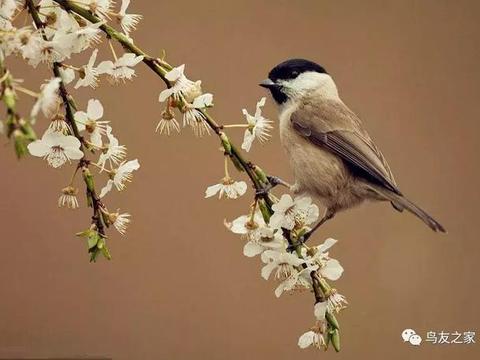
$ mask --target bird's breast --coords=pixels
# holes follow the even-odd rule
[[[283,113],[280,117],[280,136],[282,145],[288,157],[295,179],[295,192],[302,194],[307,194],[317,199],[322,202],[324,206],[331,207],[342,207],[337,202],[341,201],[342,197],[349,197],[352,192],[351,189],[354,181],[344,163],[340,158],[327,150],[313,144],[301,136],[293,129],[289,119],[290,114]]]

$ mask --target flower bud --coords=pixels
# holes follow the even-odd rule
[[[16,97],[15,93],[11,88],[7,87],[4,92],[3,96],[3,100],[5,104],[8,109],[12,109],[15,107],[16,101]]]

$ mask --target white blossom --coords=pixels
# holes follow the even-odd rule
[[[41,139],[34,141],[28,145],[28,149],[31,155],[45,158],[52,167],[57,168],[61,166],[66,162],[70,160],[80,160],[84,155],[80,149],[81,143],[76,137],[63,135],[63,133],[46,131]]]
[[[94,67],[98,51],[98,49],[94,49],[89,59],[88,63],[79,70],[80,75],[78,80],[74,87],[77,89],[80,87],[90,87],[95,88],[98,83],[97,75],[97,71]]]
[[[270,124],[273,122],[265,118],[261,114],[262,110],[261,108],[265,105],[266,99],[264,96],[256,105],[256,111],[254,115],[250,115],[246,109],[243,109],[243,113],[245,116],[249,127],[245,130],[244,139],[241,147],[248,152],[251,148],[251,145],[256,137],[261,143],[267,141],[270,136],[269,131],[274,127]]]
[[[128,14],[126,13],[127,9],[130,4],[130,0],[122,0],[122,2],[120,10],[118,14],[118,19],[122,28],[122,29],[127,36],[128,36],[130,32],[134,30],[139,22],[142,18],[144,16],[137,14]]]
[[[236,199],[241,196],[245,194],[247,189],[247,184],[243,181],[235,181],[229,177],[225,177],[221,183],[210,186],[206,189],[205,198],[212,197],[218,193],[220,198],[222,198],[224,194],[226,198],[231,199]]]
[[[112,169],[109,174],[110,178],[107,183],[105,187],[103,187],[100,193],[100,198],[104,197],[107,193],[111,191],[114,184],[118,191],[120,191],[126,187],[126,183],[131,181],[132,177],[133,177],[132,172],[139,169],[140,165],[137,158],[126,162],[122,162],[117,169]]]
[[[313,346],[319,349],[326,348],[326,344],[325,339],[323,335],[326,331],[325,324],[325,317],[327,309],[327,302],[326,301],[322,302],[317,302],[314,306],[314,315],[317,321],[315,326],[308,331],[301,335],[298,341],[298,346],[303,349]]]
[[[68,13],[52,0],[41,0],[38,2],[39,10],[38,15],[41,20],[47,25],[42,30],[45,35],[48,39],[52,39],[57,32],[65,33],[70,32],[78,28],[78,24],[73,16],[70,16]]]
[[[0,31],[3,31],[3,33],[0,37],[0,48],[3,52],[3,56],[8,56],[12,54],[16,54],[21,53],[24,43],[31,35],[32,31],[30,27],[24,27],[17,29],[12,27],[7,29],[2,26],[2,20],[0,16]]]
[[[66,207],[70,209],[75,209],[79,207],[79,204],[76,196],[78,193],[78,189],[77,189],[72,186],[68,186],[63,189],[62,188],[62,193],[58,200],[58,206],[61,207]]]
[[[275,250],[267,250],[262,253],[262,261],[267,264],[262,269],[261,273],[263,278],[267,280],[275,269],[275,278],[281,281],[275,290],[275,296],[280,297],[283,292],[303,288],[310,288],[311,284],[306,279],[305,275],[307,275],[311,272],[316,270],[318,266],[307,266],[305,260],[300,258],[295,254],[287,252],[283,248],[281,251]]]
[[[275,296],[279,297],[285,292],[294,290],[307,289],[312,289],[312,283],[310,275],[311,272],[317,270],[318,266],[315,265],[313,266],[302,267],[300,270],[296,269],[292,271],[291,275],[280,282],[275,290]]]
[[[230,223],[226,223],[227,228],[234,233],[242,235],[248,242],[244,245],[243,254],[248,257],[253,257],[260,254],[269,249],[277,250],[286,249],[286,242],[280,231],[276,231],[268,226],[264,221],[262,214],[258,210],[253,215],[244,215],[237,218]]]
[[[52,62],[53,58],[53,54],[54,44],[50,41],[44,39],[40,30],[29,34],[28,38],[22,46],[21,50],[23,58],[32,66],[35,67],[39,64],[43,62]]]
[[[197,136],[202,136],[209,133],[209,126],[206,122],[204,116],[200,110],[209,107],[213,106],[213,95],[209,93],[206,93],[198,96],[194,99],[192,104],[187,103],[182,110],[183,114],[183,125],[184,127],[188,125],[193,128],[194,132]]]
[[[100,27],[105,23],[102,21],[95,23],[88,23],[87,26],[79,27],[74,31],[70,33],[65,34],[66,41],[70,41],[70,46],[69,51],[72,53],[79,53],[90,47],[92,44],[100,42],[101,38],[99,33],[101,32]]]
[[[156,128],[155,131],[160,133],[161,134],[166,133],[164,134],[169,135],[174,131],[180,132],[180,127],[177,120],[176,121],[175,116],[173,112],[170,107],[166,107],[168,108],[166,109],[162,112],[161,119],[158,123]]]
[[[114,2],[113,0],[76,0],[77,3],[82,4],[86,8],[102,19],[109,18],[109,14],[111,13]]]
[[[90,135],[90,142],[95,146],[100,148],[103,145],[102,136],[106,134],[107,127],[108,121],[99,121],[103,116],[104,110],[102,105],[100,101],[96,99],[89,99],[87,106],[87,111],[77,111],[74,115],[78,130],[82,131],[86,130]]]
[[[60,67],[60,72],[62,81],[64,84],[68,84],[72,82],[75,78],[75,72],[73,69],[69,68],[62,67],[61,69]]]
[[[320,275],[328,279],[333,281],[338,280],[341,276],[344,270],[338,260],[334,259],[328,259],[326,262],[319,270]]]
[[[126,79],[129,80],[135,75],[135,70],[131,67],[133,67],[143,60],[144,56],[137,56],[133,53],[126,53],[114,62],[109,60],[103,61],[98,65],[97,70],[97,74],[107,74],[112,81],[115,82]]]
[[[52,119],[48,128],[48,131],[57,132],[64,133],[62,134],[67,134],[71,133],[71,131],[70,127],[65,120],[64,116],[60,114],[56,114]]]
[[[184,74],[185,65],[184,64],[174,68],[166,73],[165,77],[172,85],[168,88],[162,91],[159,96],[159,102],[163,102],[172,96],[177,101],[182,95],[188,103],[192,102],[196,98],[201,95],[201,81],[194,82],[188,79]]]
[[[111,167],[121,162],[125,158],[126,154],[126,148],[124,145],[120,145],[117,138],[112,134],[112,128],[107,125],[106,130],[106,135],[109,141],[108,145],[104,151],[100,154],[98,164],[102,170],[104,169],[107,161],[109,162]]]
[[[318,272],[321,276],[333,281],[338,280],[341,276],[344,270],[338,260],[330,258],[328,255],[327,250],[337,242],[335,239],[329,238],[322,244],[315,247],[310,250],[310,252],[315,254],[308,259],[310,263],[319,265],[319,269]]]
[[[300,197],[293,199],[289,194],[284,194],[279,201],[272,206],[274,213],[270,220],[270,225],[276,229],[283,228],[291,230],[295,227],[301,227],[309,225],[316,221],[319,215],[319,209],[312,201],[310,197]]]
[[[68,33],[63,30],[56,30],[52,33],[52,37],[44,39],[42,30],[38,30],[30,34],[29,35],[21,49],[23,58],[26,59],[29,64],[34,67],[41,63],[47,63],[60,62],[70,58],[76,44],[75,33]]]
[[[338,313],[348,305],[348,303],[345,297],[337,292],[335,289],[332,289],[327,299],[327,305],[328,311],[332,313],[334,312]]]
[[[326,344],[325,340],[323,336],[320,332],[312,330],[311,330],[301,335],[298,341],[298,346],[302,349],[308,348],[309,346],[313,346],[319,349],[325,348]]]
[[[117,211],[118,212],[109,214],[109,219],[115,228],[121,235],[125,235],[128,226],[131,221],[130,219],[131,215],[127,213],[120,213]]]
[[[276,269],[275,277],[278,279],[284,279],[289,277],[293,272],[297,271],[295,268],[305,263],[305,260],[299,258],[298,256],[288,252],[284,251],[266,250],[262,255],[262,261],[267,264],[262,268],[261,273],[262,277],[266,280],[268,280],[272,272]]]
[[[18,6],[18,4],[16,0],[0,0],[0,17],[6,19],[11,19],[16,10]]]
[[[52,116],[58,105],[59,101],[58,90],[60,85],[61,79],[57,77],[50,80],[46,83],[41,86],[41,90],[39,95],[31,111],[31,117],[35,119],[40,111],[48,118]]]

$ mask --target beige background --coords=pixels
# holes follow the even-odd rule
[[[479,345],[423,345],[417,348],[401,343],[401,330],[411,327],[424,336],[427,331],[478,331],[480,316],[478,308],[478,257],[480,249],[477,232],[480,171],[478,161],[480,107],[479,4],[473,1],[155,1],[135,1],[131,9],[146,16],[135,36],[139,45],[155,54],[165,47],[171,63],[187,63],[187,75],[203,79],[204,89],[215,93],[215,117],[224,124],[242,121],[241,107],[252,108],[265,91],[256,85],[274,64],[291,57],[304,57],[320,62],[334,76],[344,99],[361,117],[390,162],[402,190],[438,218],[450,230],[447,236],[435,234],[412,216],[399,214],[384,204],[370,204],[340,215],[320,231],[314,241],[330,236],[340,239],[331,254],[340,259],[346,270],[338,285],[352,305],[340,315],[343,351],[339,354],[297,349],[296,338],[312,324],[312,297],[308,294],[274,298],[274,284],[259,278],[260,260],[242,257],[242,241],[225,230],[222,222],[244,212],[250,202],[247,197],[235,202],[203,200],[204,189],[222,176],[222,161],[216,137],[197,139],[188,131],[169,139],[153,133],[161,110],[156,98],[164,85],[142,65],[134,82],[114,89],[105,83],[99,90],[82,89],[74,94],[83,106],[90,97],[100,98],[120,140],[128,145],[130,158],[139,157],[142,166],[126,192],[108,198],[110,208],[120,207],[135,215],[127,239],[113,234],[110,245],[114,261],[89,264],[84,241],[72,235],[88,225],[89,210],[74,212],[56,208],[57,191],[68,182],[70,171],[49,169],[43,161],[31,158],[18,162],[6,140],[0,154],[2,168],[0,214],[2,229],[0,245],[0,357],[94,356],[102,355],[120,359],[313,359],[324,357],[339,359],[452,359],[479,359]],[[292,179],[275,130],[273,141],[262,147],[255,145],[250,156],[272,174]],[[9,64],[34,87],[48,74],[45,68],[27,71],[12,58]],[[265,111],[274,120],[276,113],[270,100]],[[110,57],[106,48],[102,49],[101,58]],[[233,136],[240,142],[241,132]]]

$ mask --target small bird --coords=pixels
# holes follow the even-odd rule
[[[302,59],[291,59],[277,65],[270,71],[267,79],[259,85],[268,89],[279,108],[280,136],[282,145],[285,149],[294,173],[295,182],[291,189],[295,195],[307,195],[317,200],[327,208],[324,216],[305,237],[304,242],[319,227],[338,212],[358,205],[365,200],[388,201],[397,211],[407,210],[419,218],[434,231],[446,232],[445,228],[426,212],[409,200],[400,192],[386,159],[367,133],[357,115],[348,108],[340,98],[335,82],[323,67],[314,62]]]

